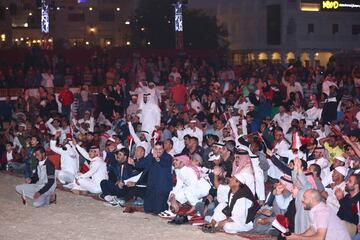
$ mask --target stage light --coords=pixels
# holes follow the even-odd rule
[[[116,11],[120,11],[120,10],[119,6],[117,9],[116,7]]]
[[[130,24],[130,21],[125,21],[125,24],[128,25]]]

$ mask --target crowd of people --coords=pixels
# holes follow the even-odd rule
[[[212,233],[218,231],[237,233],[251,230],[288,239],[358,239],[360,187],[360,97],[360,74],[356,67],[352,72],[331,72],[321,67],[307,68],[297,62],[284,66],[267,62],[234,67],[226,63],[187,58],[158,58],[140,58],[129,66],[135,81],[130,83],[129,77],[115,70],[111,81],[100,80],[108,85],[98,94],[91,93],[86,82],[77,94],[70,91],[71,82],[66,82],[62,91],[55,95],[51,85],[39,86],[38,96],[30,96],[27,90],[13,102],[9,96],[1,105],[0,112],[1,170],[25,174],[25,183],[15,187],[25,203],[31,200],[36,208],[56,202],[56,187],[61,186],[75,193],[87,192],[98,195],[109,207],[143,206],[144,212],[170,219],[169,223],[201,225],[204,232]],[[55,167],[48,154],[60,154],[60,167]],[[272,226],[279,220],[286,230],[282,233]],[[110,69],[120,69],[111,65]]]

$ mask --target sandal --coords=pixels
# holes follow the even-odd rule
[[[202,227],[202,231],[205,233],[215,233],[216,232],[216,228],[213,226],[209,225],[205,225]]]

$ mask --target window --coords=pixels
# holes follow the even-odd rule
[[[85,17],[83,13],[69,13],[68,16],[68,21],[76,22],[80,22],[85,20]]]
[[[114,22],[115,20],[115,15],[113,11],[99,11],[99,16],[98,14],[99,20],[99,21],[104,22]]]
[[[352,25],[352,35],[359,35],[360,33],[360,25]]]
[[[314,24],[310,23],[311,24],[308,24],[307,30],[308,34],[313,33],[314,33]]]
[[[332,34],[335,34],[339,32],[339,25],[337,24],[333,24],[332,27]]]

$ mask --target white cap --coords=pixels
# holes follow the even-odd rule
[[[220,160],[220,155],[216,155],[212,152],[209,153],[209,157],[208,161],[210,162],[218,160]]]
[[[238,173],[234,175],[235,178],[243,184],[245,184],[246,179],[245,178],[241,173]]]
[[[347,168],[342,166],[339,166],[335,168],[335,170],[345,177],[347,176],[347,171],[348,169]]]
[[[346,162],[346,159],[342,156],[335,156],[334,159],[336,159],[342,162]]]

